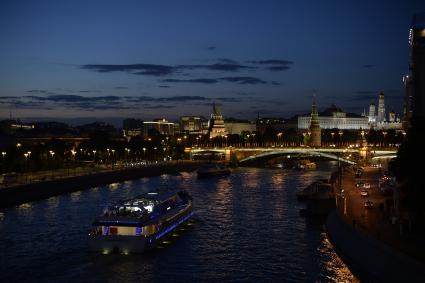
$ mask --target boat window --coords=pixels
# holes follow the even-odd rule
[[[118,231],[117,227],[110,227],[109,230],[110,235],[116,235]]]

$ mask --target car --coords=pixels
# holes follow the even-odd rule
[[[363,198],[363,196],[368,196],[368,191],[364,190],[363,189],[360,193],[360,194]]]
[[[365,200],[364,206],[366,209],[371,208],[375,207],[374,206],[374,203],[372,201],[368,200],[366,202]]]
[[[363,170],[358,169],[355,173],[355,178],[360,178],[363,172]]]
[[[355,187],[360,188],[364,187],[364,182],[363,182],[359,181],[361,182],[356,182],[355,185]]]
[[[368,183],[364,183],[363,188],[368,189],[372,188],[370,187],[372,186]]]

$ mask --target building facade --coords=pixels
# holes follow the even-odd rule
[[[418,117],[425,118],[425,12],[420,14],[416,14],[413,18],[412,26],[409,37],[409,41],[411,48],[411,62],[410,67],[412,79],[413,93],[413,117]]]
[[[403,114],[402,119],[403,129],[406,130],[410,127],[410,122],[412,117],[413,111],[412,107],[413,95],[413,84],[412,79],[410,75],[405,75],[403,78],[405,93],[403,107]]]
[[[143,132],[145,136],[149,136],[152,132],[152,130],[156,130],[159,134],[164,135],[170,136],[175,134],[175,123],[167,121],[165,118],[161,118],[163,119],[156,119],[153,121],[147,121],[143,122]]]
[[[385,112],[385,98],[384,93],[381,92],[379,95],[378,102],[378,108],[376,120],[377,123],[385,122],[386,113]]]
[[[181,116],[179,120],[180,130],[181,133],[192,135],[204,135],[208,133],[209,123],[208,119],[204,117],[200,116]]]
[[[123,133],[124,137],[128,137],[141,136],[143,133],[143,121],[139,119],[128,118],[123,120]]]
[[[321,129],[331,129],[352,130],[369,129],[369,118],[351,114],[349,115],[338,108],[334,104],[331,107],[327,109],[318,116],[319,124]],[[306,130],[310,128],[311,118],[313,117],[304,115],[298,117],[298,130]]]
[[[231,121],[225,121],[225,127],[227,134],[236,134],[240,135],[243,132],[247,132],[251,133],[256,131],[256,124],[248,121],[239,121],[233,120]]]

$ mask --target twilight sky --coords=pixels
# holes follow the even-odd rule
[[[175,119],[182,115],[209,115],[213,101],[222,104],[223,116],[254,119],[256,115],[286,117],[310,111],[312,92],[316,91],[319,110],[334,102],[346,111],[361,113],[373,99],[377,103],[377,92],[384,91],[388,110],[401,111],[403,92],[402,75],[407,74],[409,57],[408,32],[413,13],[425,11],[425,1],[229,1],[116,1],[44,1],[2,0],[0,6],[0,118],[9,117],[10,111],[15,118],[107,118],[132,117],[148,119],[160,117]]]

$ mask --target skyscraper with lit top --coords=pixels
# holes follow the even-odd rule
[[[412,27],[410,31],[409,37],[409,41],[411,48],[411,62],[410,67],[412,79],[413,95],[412,99],[413,105],[413,117],[418,117],[425,118],[425,13],[424,13],[414,15],[412,23]]]

